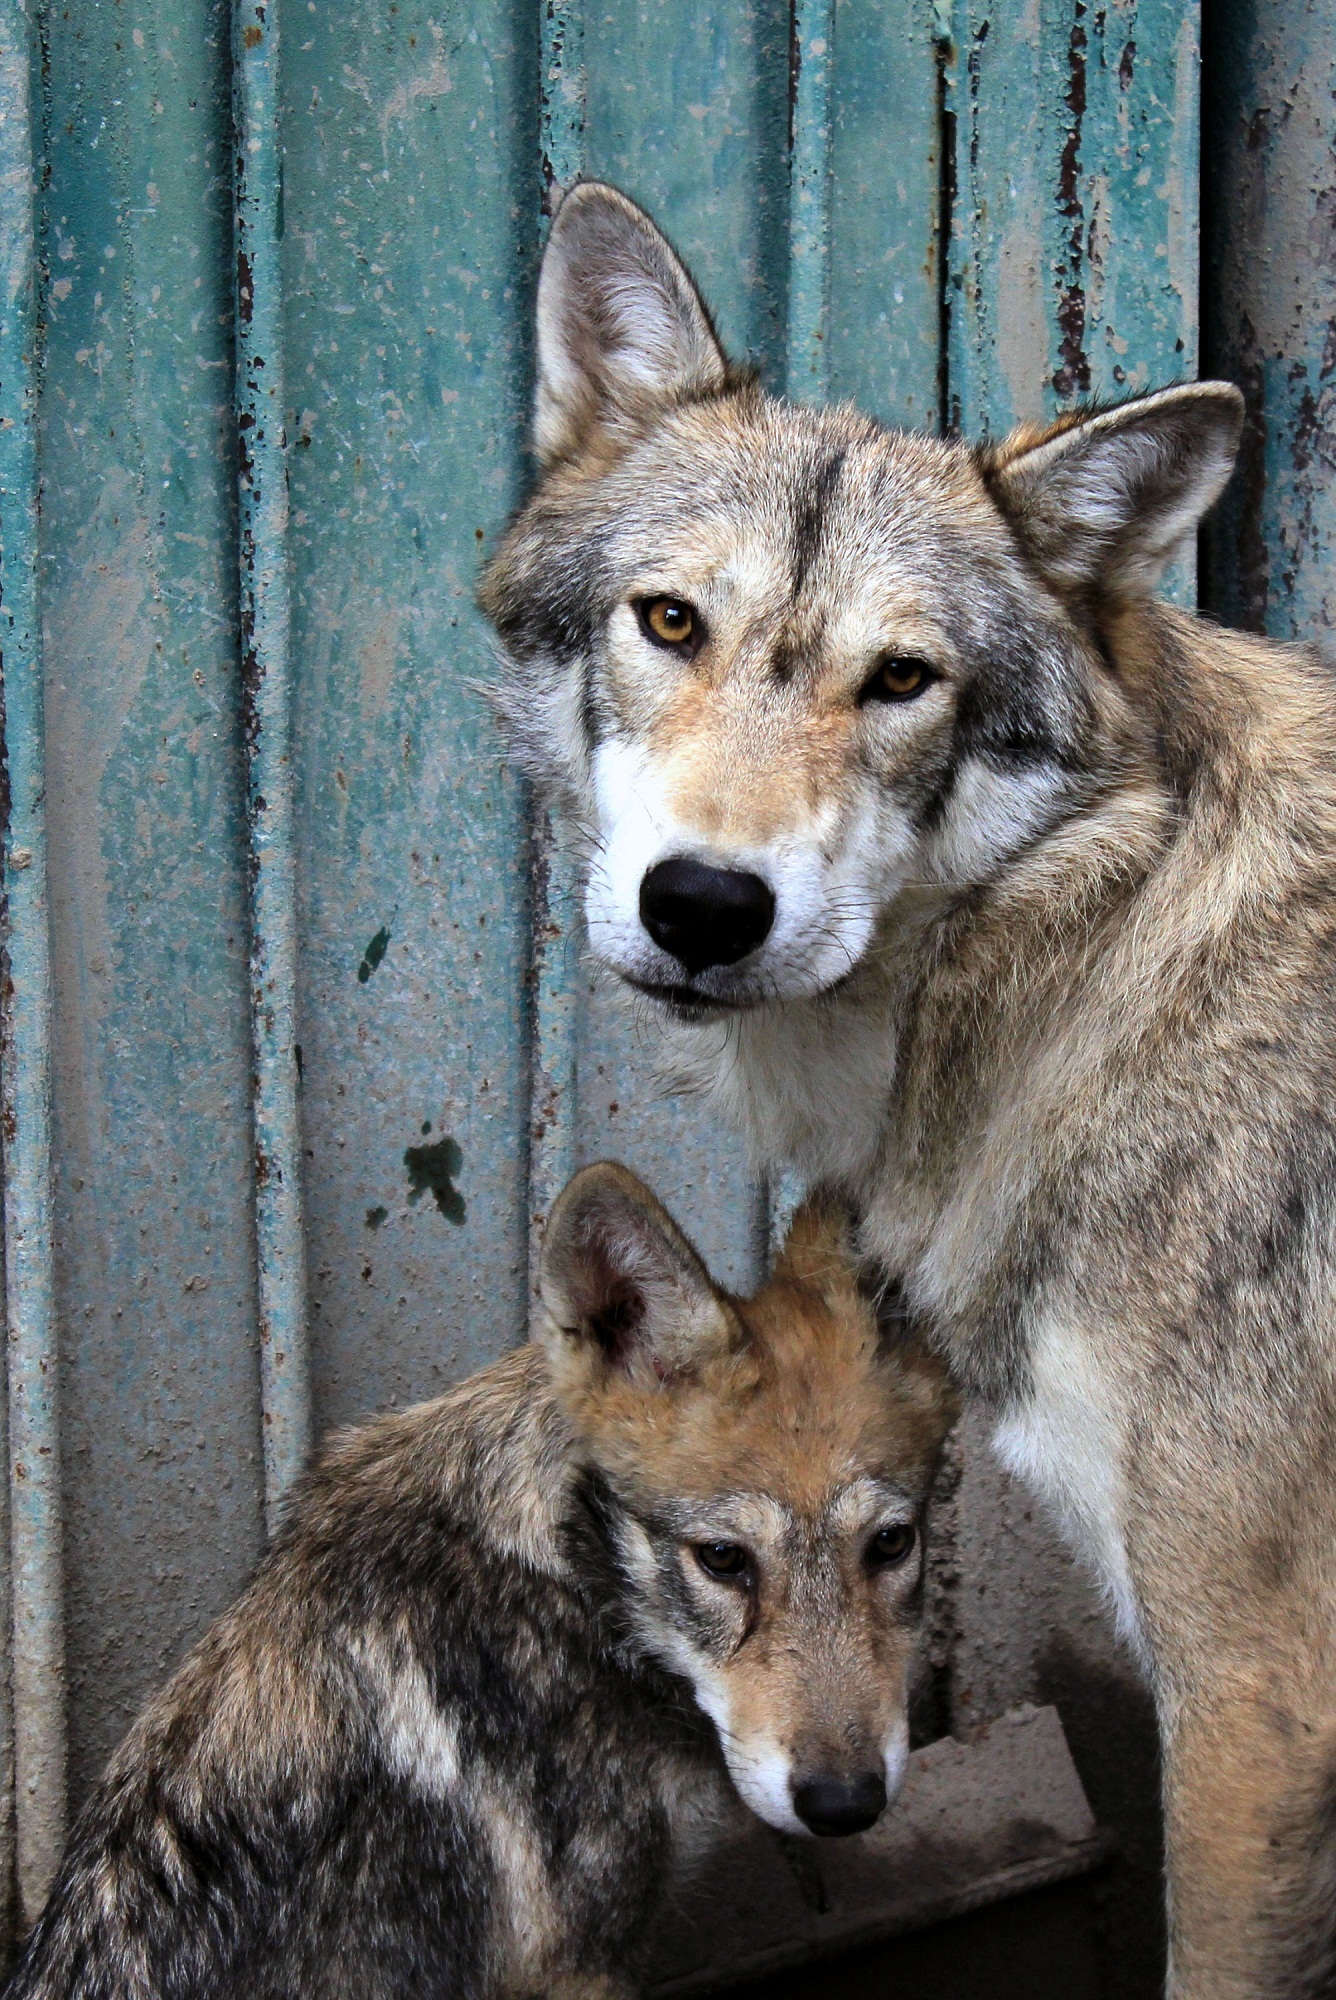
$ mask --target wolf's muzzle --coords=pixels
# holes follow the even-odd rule
[[[759,947],[773,927],[776,901],[768,884],[754,873],[718,868],[686,856],[674,856],[655,865],[643,876],[638,897],[641,922],[656,945],[679,961],[690,977],[711,967],[733,965]]]
[[[881,1773],[869,1772],[852,1779],[828,1776],[815,1777],[796,1783],[793,1789],[794,1810],[812,1833],[829,1837],[855,1834],[872,1827],[887,1804],[886,1784]]]

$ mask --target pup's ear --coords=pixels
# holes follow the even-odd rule
[[[740,1338],[737,1322],[692,1245],[648,1188],[624,1167],[604,1162],[581,1171],[569,1183],[553,1207],[544,1242],[540,1270],[540,1291],[547,1322],[541,1337],[561,1380],[622,1376],[649,1390],[695,1373],[705,1361],[727,1354]]]
[[[1064,419],[1047,431],[1019,430],[980,461],[991,492],[1041,571],[1058,589],[1125,600],[1151,593],[1172,556],[1219,495],[1233,470],[1245,408],[1240,392],[1228,383],[1207,381],[1169,389],[1097,414]]]
[[[774,1267],[774,1277],[788,1280],[831,1301],[846,1297],[858,1289],[858,1264],[852,1218],[848,1208],[833,1196],[819,1191],[806,1197],[794,1214]]]
[[[704,305],[684,265],[647,215],[618,191],[600,182],[574,185],[559,205],[542,262],[537,298],[537,380],[534,425],[535,448],[544,467],[574,450],[594,428],[635,428],[656,406],[719,390],[727,379],[727,364]]]

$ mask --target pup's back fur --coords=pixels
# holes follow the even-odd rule
[[[916,1529],[952,1403],[939,1366],[911,1346],[887,1346],[856,1287],[838,1216],[809,1209],[770,1285],[749,1303],[721,1294],[652,1195],[623,1170],[604,1166],[578,1176],[555,1211],[544,1262],[548,1333],[439,1400],[337,1437],[301,1485],[284,1529],[244,1598],[220,1619],[131,1731],[74,1830],[53,1893],[7,1990],[11,2000],[483,2000],[483,1996],[611,1996],[631,1990],[668,1862],[728,1805],[727,1771],[767,1816],[798,1825],[780,1779],[891,1751],[903,1740],[905,1673],[922,1576]],[[750,1575],[710,1576],[695,1555],[698,1543],[743,1548]],[[867,1560],[867,1540],[890,1522],[909,1545],[879,1569]],[[802,1546],[778,1548],[776,1524]]]

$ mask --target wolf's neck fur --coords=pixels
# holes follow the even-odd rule
[[[889,912],[876,948],[838,992],[719,1023],[667,1031],[676,1074],[705,1091],[747,1135],[761,1164],[844,1184],[863,1208],[867,1244],[961,1355],[1019,1281],[1006,1267],[1030,1197],[1104,1122],[1146,1042],[1190,1048],[1202,980],[1243,977],[1250,953],[1270,951],[1277,904],[1325,895],[1336,821],[1336,691],[1313,657],[1217,630],[1157,607],[1125,616],[1115,634],[1118,677],[1147,726],[1124,742],[1096,800],[987,887],[947,909],[922,904]]]

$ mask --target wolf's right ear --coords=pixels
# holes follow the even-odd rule
[[[1245,406],[1239,390],[1226,382],[1205,381],[1179,385],[1109,409],[1068,414],[1043,433],[1024,427],[980,458],[992,494],[1038,568],[1060,590],[1127,600],[1152,592],[1165,567],[1222,491],[1235,463]]]
[[[546,1229],[540,1268],[540,1291],[547,1324],[541,1337],[560,1379],[618,1376],[653,1391],[694,1372],[705,1360],[728,1353],[738,1339],[737,1322],[693,1247],[649,1189],[624,1167],[603,1162],[578,1172],[555,1203]]]
[[[623,194],[601,182],[585,182],[570,188],[557,211],[542,262],[537,298],[537,379],[534,424],[535,449],[544,468],[575,450],[594,429],[635,428],[656,406],[718,391],[727,380],[728,368],[705,307],[684,265],[649,217]]]

